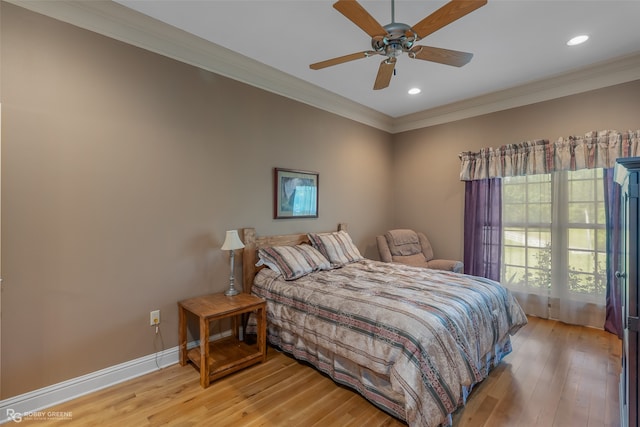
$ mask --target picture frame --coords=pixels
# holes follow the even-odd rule
[[[319,186],[319,174],[315,172],[282,168],[274,168],[274,219],[303,218],[318,218]]]

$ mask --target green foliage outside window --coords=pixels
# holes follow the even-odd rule
[[[567,270],[567,278],[569,286],[569,290],[573,292],[587,294],[601,294],[605,292],[606,288],[606,259],[605,254],[600,254],[593,252],[587,255],[591,257],[596,268],[591,270],[577,266],[569,266]],[[552,281],[552,271],[551,267],[552,257],[552,251],[551,244],[547,243],[544,248],[534,255],[536,259],[537,263],[534,268],[530,269],[526,274],[526,281],[529,286],[540,288],[550,288]]]

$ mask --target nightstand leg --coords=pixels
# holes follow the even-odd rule
[[[187,325],[187,318],[186,311],[183,307],[179,307],[179,345],[180,347],[179,362],[181,366],[185,366],[187,363],[187,331],[186,333]]]
[[[257,310],[257,314],[258,330],[258,346],[259,350],[262,354],[262,362],[266,362],[266,312],[264,304],[262,307]]]
[[[200,350],[201,362],[200,361],[201,386],[206,389],[209,385],[209,321],[201,316],[200,321]]]

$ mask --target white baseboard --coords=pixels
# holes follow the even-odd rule
[[[42,420],[50,417],[54,418],[63,414],[48,414],[44,409],[81,396],[154,371],[178,363],[179,359],[179,346],[146,356],[85,375],[30,392],[0,401],[0,425],[9,421],[19,422],[23,419],[33,418]]]
[[[10,421],[18,422],[24,420],[52,420],[69,418],[72,414],[49,412],[42,410],[67,401],[158,370],[177,363],[180,359],[180,347],[176,346],[172,348],[145,356],[88,374],[3,400],[0,400],[0,425]],[[231,335],[231,331],[225,331],[208,337],[211,342]],[[192,348],[200,345],[200,340],[188,342],[187,348]]]
[[[152,354],[98,371],[0,401],[0,425],[10,421],[19,422],[23,420],[52,420],[70,418],[71,414],[42,411],[53,406],[105,388],[158,370],[179,362],[179,346]],[[210,337],[210,341],[231,335],[231,330]],[[188,343],[188,348],[199,346],[199,340]]]

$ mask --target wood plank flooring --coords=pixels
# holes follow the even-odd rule
[[[23,421],[24,424],[78,426],[224,426],[402,426],[406,425],[383,412],[349,389],[337,385],[314,369],[299,362],[269,347],[267,362],[243,370],[215,382],[207,389],[200,388],[198,375],[193,367],[175,365],[164,369],[56,406],[47,411],[68,411],[68,419],[56,421]],[[453,415],[454,426],[464,427],[538,426],[543,427],[600,426],[615,427],[619,425],[618,400],[618,382],[620,359],[620,341],[612,335],[602,331],[530,317],[530,323],[512,338],[514,351],[472,392],[466,406]]]

